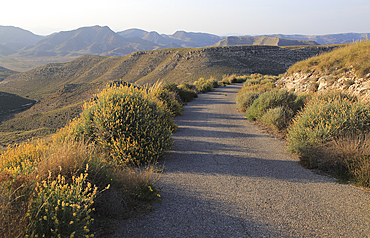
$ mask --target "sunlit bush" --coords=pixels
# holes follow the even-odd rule
[[[213,89],[213,83],[208,80],[206,80],[203,78],[199,78],[198,80],[194,82],[194,84],[198,90],[199,92],[204,93],[213,91],[214,87]]]
[[[82,135],[97,143],[110,157],[112,162],[118,164],[136,164],[149,163],[159,158],[172,144],[172,131],[176,129],[173,117],[165,105],[152,94],[148,93],[146,89],[141,89],[124,86],[118,87],[111,87],[103,91],[98,95],[96,100],[86,104],[82,116],[81,122],[76,122],[76,126],[80,127],[79,131],[84,130]]]
[[[370,130],[370,108],[367,104],[357,101],[353,98],[339,93],[332,93],[320,96],[319,95],[310,100],[303,111],[301,111],[295,119],[291,127],[289,128],[287,138],[289,150],[300,155],[309,157],[309,149],[319,144],[324,143],[341,136],[351,133],[358,134],[365,133]]]

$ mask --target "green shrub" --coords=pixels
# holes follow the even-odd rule
[[[194,82],[194,84],[198,90],[199,92],[204,93],[213,91],[213,86],[212,82],[208,81],[210,80],[206,80],[203,78],[199,78],[199,80]]]
[[[270,126],[276,130],[282,130],[286,128],[289,125],[290,121],[294,114],[292,109],[286,107],[281,106],[277,107],[268,109],[264,115],[262,116],[260,120]]]
[[[241,111],[245,112],[247,108],[249,108],[253,103],[255,99],[257,99],[260,94],[254,91],[247,91],[247,92],[240,94],[238,94],[236,98],[236,102],[238,107]]]
[[[289,150],[300,155],[309,157],[309,152],[312,147],[329,141],[335,138],[351,133],[358,134],[370,131],[370,108],[367,104],[358,102],[352,97],[338,93],[330,93],[332,94],[321,95],[314,97],[297,116],[288,131],[287,139]]]
[[[277,107],[281,106],[289,108],[294,108],[295,101],[297,96],[287,91],[275,89],[261,94],[246,111],[246,116],[249,120],[253,120],[260,119],[263,115],[268,109]]]
[[[212,88],[218,88],[220,86],[217,80],[213,78],[211,78],[207,81],[212,85]]]
[[[180,104],[178,100],[176,100],[177,92],[171,92],[168,90],[164,88],[159,87],[155,89],[152,92],[156,98],[163,102],[171,113],[173,117],[179,116],[182,115],[183,110],[183,106]]]
[[[195,86],[185,83],[184,83],[178,86],[178,93],[181,99],[184,103],[192,101],[193,99],[198,97],[198,92]]]
[[[244,76],[240,76],[236,77],[236,83],[242,83],[246,81],[248,76],[246,75],[242,75]]]
[[[162,88],[171,92],[173,92],[178,93],[179,89],[178,90],[178,85],[175,83],[167,83],[163,85]]]

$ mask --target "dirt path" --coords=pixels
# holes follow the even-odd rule
[[[162,177],[162,202],[156,206],[155,211],[141,218],[123,221],[119,225],[114,237],[320,237],[370,237],[370,195],[356,187],[336,183],[334,179],[318,175],[300,166],[295,158],[285,150],[283,141],[271,137],[249,123],[242,113],[236,112],[235,97],[242,85],[231,85],[217,89],[211,93],[199,95],[199,98],[185,106],[184,115],[175,119],[180,129],[174,134],[175,146],[165,164],[165,171]]]

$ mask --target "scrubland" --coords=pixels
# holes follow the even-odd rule
[[[200,78],[192,84],[184,83],[178,85],[174,83],[156,84],[151,87],[126,86],[119,82],[108,86],[91,100],[84,103],[80,115],[50,137],[9,145],[0,156],[0,228],[0,237],[91,237],[106,232],[99,227],[100,222],[118,215],[122,218],[130,218],[150,211],[152,204],[160,198],[160,190],[155,183],[161,169],[156,166],[156,162],[165,157],[168,150],[172,145],[172,134],[177,128],[173,118],[182,114],[183,105],[197,97],[198,93],[211,92],[214,88],[233,83],[245,83],[235,100],[240,110],[244,112],[248,120],[259,120],[285,137],[289,151],[298,155],[303,166],[322,171],[327,174],[363,187],[370,188],[370,107],[367,102],[361,101],[354,96],[339,92],[297,94],[292,91],[283,90],[275,83],[281,76],[253,74],[241,76],[226,74],[220,82],[212,77],[208,79]],[[324,66],[316,59],[312,59],[323,71],[326,66],[333,70],[334,65]],[[369,72],[367,68],[359,68],[357,73],[362,74]],[[296,72],[298,66],[294,65],[290,70]],[[115,206],[112,210],[112,201]]]
[[[84,104],[82,114],[49,138],[30,140],[23,143],[9,145],[0,156],[0,233],[0,237],[92,237],[100,232],[91,226],[96,218],[116,216],[106,211],[113,211],[105,201],[111,194],[117,194],[117,205],[121,218],[126,218],[150,211],[151,204],[160,198],[159,192],[155,185],[155,162],[164,157],[166,152],[172,145],[172,133],[177,127],[173,119],[176,115],[181,115],[183,102],[189,101],[198,94],[195,87],[183,85],[155,85],[151,87],[128,87],[117,83],[101,91],[95,98]]]
[[[303,166],[323,172],[328,175],[333,176],[344,182],[348,182],[370,189],[370,153],[369,149],[370,143],[369,137],[370,127],[370,107],[367,101],[360,100],[355,96],[339,91],[332,90],[321,93],[310,92],[297,94],[294,90],[288,91],[281,89],[274,82],[282,76],[254,75],[248,77],[242,89],[238,94],[236,101],[240,110],[244,111],[249,121],[258,120],[285,137],[287,142],[287,147],[290,152],[298,155]],[[369,42],[362,42],[338,49],[330,53],[311,58],[293,65],[288,71],[288,73],[300,72],[310,66],[315,65],[315,69],[333,73],[354,67],[360,78],[369,72],[368,59],[368,50]]]

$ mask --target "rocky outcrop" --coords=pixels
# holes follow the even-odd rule
[[[301,73],[294,73],[290,75],[286,75],[276,82],[279,87],[289,90],[293,90],[297,93],[318,92],[335,91],[342,91],[358,97],[363,100],[370,101],[370,74],[368,74],[363,77],[359,77],[354,73],[354,69],[352,67],[349,71],[341,73],[335,74],[327,74],[315,72]]]

